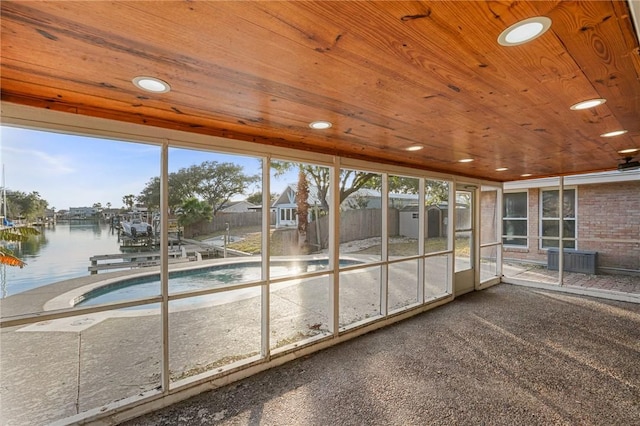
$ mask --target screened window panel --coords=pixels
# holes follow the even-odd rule
[[[503,199],[503,218],[527,218],[527,195],[526,191],[521,193],[505,193]]]

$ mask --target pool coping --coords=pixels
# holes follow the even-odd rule
[[[136,279],[158,274],[162,271],[159,265],[141,268],[122,270],[84,276],[56,282],[0,299],[0,310],[3,320],[13,317],[73,308],[76,299],[87,292],[125,279]],[[169,272],[177,272],[203,268],[216,265],[225,265],[252,262],[263,262],[261,260],[244,257],[209,259],[169,265]],[[329,257],[325,254],[316,254],[301,256],[284,256],[271,259],[284,262],[305,260],[309,261],[318,260],[325,260]],[[114,316],[136,316],[152,314],[158,314],[158,309],[141,310],[127,311],[118,310],[119,314]],[[341,257],[341,259],[371,262],[371,256],[346,255]],[[190,307],[192,309],[212,305],[204,303]],[[100,312],[104,315],[117,310]],[[291,276],[292,281],[298,276]],[[123,311],[127,315],[121,315]]]

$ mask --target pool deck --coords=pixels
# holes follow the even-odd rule
[[[441,307],[322,351],[126,422],[122,426],[277,425],[399,425],[633,425],[640,419],[640,364],[637,357],[640,352],[640,305],[502,284],[483,291],[469,293]]]
[[[113,400],[154,389],[159,383],[159,368],[161,336],[156,310],[144,316],[137,312],[114,315],[113,311],[2,329],[0,352],[0,372],[2,376],[0,418],[2,425],[31,425],[46,424],[91,408],[99,407]],[[212,368],[211,359],[228,359],[229,354],[242,354],[242,358],[253,356],[260,347],[260,297],[245,297],[220,305],[171,313],[171,370],[178,375],[189,365],[197,365],[205,371]],[[282,287],[270,294],[274,316],[272,341],[286,343],[291,330],[303,330],[302,338],[322,334],[328,312],[318,305],[327,300],[320,288]],[[76,289],[94,285],[104,279],[128,277],[141,273],[159,273],[158,267],[128,270],[81,277],[11,296],[0,301],[0,310],[3,318],[39,312],[53,299]],[[581,274],[566,274],[567,281],[576,288],[596,288],[640,294],[640,278],[608,275],[588,276]],[[535,278],[541,273],[540,269],[520,272],[522,276]],[[193,262],[192,266],[202,266],[215,261]],[[299,299],[312,301],[309,306],[300,306]],[[360,312],[365,319],[372,312]],[[553,272],[540,282],[554,277]],[[560,319],[567,315],[559,311]],[[184,268],[184,264],[171,267]],[[637,315],[637,307],[631,309]]]

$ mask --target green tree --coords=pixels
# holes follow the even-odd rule
[[[305,164],[280,161],[272,161],[271,166],[276,172],[276,176],[281,175],[291,170],[295,167],[302,169],[307,176],[307,179],[312,182],[317,189],[318,198],[321,204],[321,208],[326,211],[330,210],[327,198],[331,184],[330,179],[330,168]],[[341,203],[353,193],[364,187],[371,182],[375,182],[375,178],[380,175],[374,173],[352,170],[342,169],[340,173],[339,194],[340,197],[339,202]]]
[[[135,197],[133,194],[129,194],[124,196],[123,195],[122,200],[123,204],[130,210],[132,209],[134,205]]]
[[[257,181],[260,177],[244,175],[242,166],[231,163],[219,163],[215,161],[206,161],[198,165],[193,165],[187,168],[182,168],[176,172],[170,173],[168,177],[169,191],[169,208],[175,210],[188,200],[195,197],[206,201],[212,208],[214,214],[218,211],[235,195],[242,194],[250,184]],[[159,207],[160,195],[160,177],[154,177],[149,180],[136,200],[151,209]]]
[[[428,205],[438,205],[445,201],[448,201],[449,197],[449,183],[444,181],[434,180],[425,180],[425,203]]]
[[[212,207],[205,201],[201,201],[196,198],[188,198],[179,209],[178,220],[180,226],[185,226],[190,225],[204,221],[210,221],[212,218]]]
[[[425,180],[425,201],[427,205],[436,205],[440,204],[444,201],[448,200],[449,183],[445,181],[435,180]],[[419,179],[410,177],[394,176],[390,176],[388,182],[389,192],[393,193],[410,194],[419,194]],[[378,175],[365,184],[365,187],[377,189],[381,188],[381,177]]]
[[[13,218],[22,217],[26,218],[28,221],[32,221],[39,217],[45,216],[45,211],[48,205],[48,202],[42,199],[37,191],[34,191],[28,194],[20,191],[7,191],[7,197],[8,215]]]
[[[187,199],[196,196],[196,189],[198,183],[194,177],[194,171],[189,168],[183,168],[176,172],[170,173],[168,177],[169,191],[169,209],[174,210],[181,206]],[[145,187],[137,197],[136,200],[147,207],[151,210],[159,210],[160,200],[160,177],[153,177],[146,183]]]
[[[246,198],[246,201],[255,205],[263,205],[263,193],[261,192],[255,192]],[[270,196],[269,200],[265,200],[264,203],[266,205],[271,205],[271,203],[275,200],[278,195],[279,194],[271,193]]]
[[[154,210],[159,210],[160,200],[160,177],[154,177],[149,180],[140,194],[136,197],[136,201],[141,204],[147,207],[150,211]]]
[[[231,163],[221,163],[214,161],[206,161],[198,166],[191,166],[189,171],[192,175],[193,182],[197,182],[196,190],[197,194],[211,206],[214,215],[235,195],[242,194],[249,185],[259,180],[259,176],[256,175],[250,176],[244,174],[242,166]]]

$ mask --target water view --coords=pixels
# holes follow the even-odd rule
[[[87,268],[90,264],[89,258],[94,255],[120,253],[120,248],[116,231],[112,231],[109,225],[86,221],[79,221],[70,223],[58,223],[54,226],[40,228],[40,235],[30,237],[28,241],[9,247],[28,264],[23,269],[2,265],[2,298],[59,281],[89,275]]]

